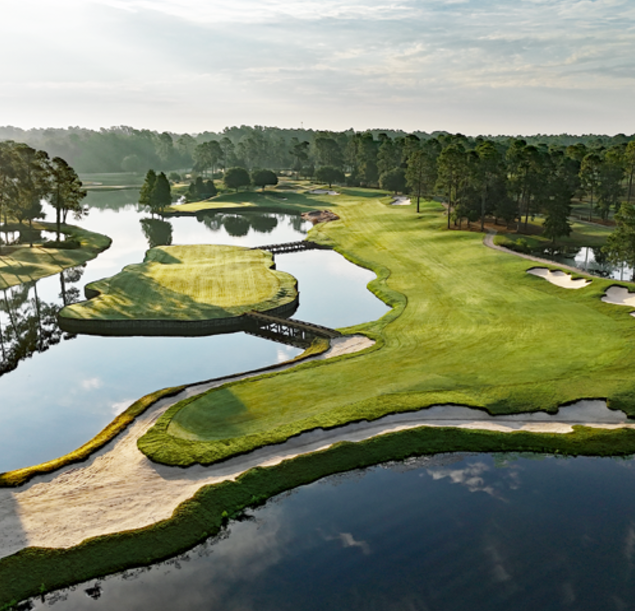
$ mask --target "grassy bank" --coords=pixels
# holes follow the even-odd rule
[[[28,245],[11,246],[0,249],[0,290],[35,280],[58,273],[67,268],[80,265],[94,258],[101,252],[107,249],[111,243],[111,239],[104,235],[88,231],[79,227],[71,225],[62,225],[62,232],[65,236],[73,238],[79,242],[79,247],[71,249],[51,248],[46,248],[36,242],[32,248]],[[33,222],[33,228],[40,231],[55,231],[55,223]]]
[[[206,320],[236,317],[250,310],[265,311],[294,301],[297,297],[296,280],[288,274],[273,270],[273,256],[267,252],[232,246],[199,245],[158,247],[148,251],[142,264],[130,265],[113,277],[89,284],[88,291],[98,295],[91,300],[65,307],[59,315],[64,318],[101,321],[114,320]]]
[[[426,203],[419,217],[409,209],[391,207],[371,193],[346,190],[342,196],[329,198],[342,221],[316,227],[311,238],[330,242],[347,257],[376,271],[380,277],[369,286],[395,309],[378,321],[356,328],[373,334],[379,341],[375,349],[359,355],[306,365],[295,370],[229,385],[172,407],[140,441],[139,448],[155,461],[181,465],[209,463],[273,443],[314,427],[332,427],[363,419],[375,419],[389,413],[416,409],[434,404],[454,403],[483,408],[493,415],[541,410],[554,411],[558,406],[582,398],[608,398],[609,404],[635,416],[635,380],[631,377],[635,358],[628,345],[635,339],[635,325],[627,309],[602,303],[600,297],[613,282],[598,279],[582,290],[567,291],[526,273],[533,263],[483,247],[481,234],[445,230],[441,205]]]
[[[338,197],[323,195],[313,195],[308,192],[317,186],[310,184],[303,184],[304,191],[300,192],[282,189],[264,191],[250,191],[222,194],[207,200],[179,205],[174,205],[169,208],[168,214],[196,214],[202,212],[212,212],[217,211],[230,212],[234,209],[253,209],[263,211],[271,211],[296,213],[327,207],[334,210],[339,206]],[[368,189],[355,189],[360,197],[377,197],[380,191]]]
[[[0,487],[17,487],[27,482],[33,477],[53,472],[71,464],[84,461],[111,441],[124,430],[149,407],[161,398],[173,396],[185,388],[185,386],[163,389],[147,395],[136,401],[90,441],[74,451],[56,459],[36,465],[0,474]]]
[[[546,248],[554,247],[552,240],[541,235],[544,219],[539,217],[528,223],[527,231],[522,233],[510,232],[501,229],[494,239],[495,244],[523,252],[540,252]],[[583,247],[600,248],[605,245],[608,237],[614,228],[597,224],[578,221],[573,221],[571,225],[572,229],[571,235],[559,238],[556,242],[556,246],[574,249]]]
[[[360,443],[341,443],[327,450],[300,457],[273,467],[252,469],[235,481],[201,489],[195,496],[178,507],[170,519],[146,528],[88,540],[70,549],[29,548],[0,561],[0,609],[4,609],[20,600],[126,569],[147,565],[186,551],[198,543],[218,533],[228,519],[241,513],[245,508],[259,505],[272,496],[302,485],[308,484],[328,475],[371,466],[389,460],[402,460],[411,456],[458,451],[495,452],[533,451],[577,455],[616,455],[632,453],[635,449],[635,430],[608,431],[575,427],[575,432],[565,435],[534,434],[519,432],[509,434],[455,429],[418,429],[385,435]]]

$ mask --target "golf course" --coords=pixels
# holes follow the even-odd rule
[[[37,280],[57,273],[70,267],[78,266],[95,257],[110,246],[111,240],[107,236],[70,225],[63,225],[61,233],[70,241],[74,241],[75,248],[62,248],[54,246],[47,246],[41,242],[32,245],[24,244],[0,247],[0,290]],[[33,222],[33,230],[55,232],[55,223]],[[10,228],[18,230],[17,224]]]
[[[344,332],[364,333],[376,340],[375,346],[362,354],[299,367],[292,371],[231,384],[173,406],[139,442],[140,449],[155,461],[173,465],[208,464],[275,443],[316,427],[329,428],[360,420],[372,420],[391,413],[450,403],[480,408],[494,415],[538,411],[554,412],[562,405],[584,398],[607,398],[609,406],[635,415],[635,404],[630,398],[635,388],[629,374],[635,361],[629,346],[635,335],[635,324],[627,309],[603,303],[601,297],[613,281],[598,279],[573,292],[526,273],[534,265],[513,255],[485,248],[482,234],[444,229],[443,206],[428,201],[417,216],[409,207],[391,207],[375,191],[346,189],[341,196],[328,198],[328,204],[342,220],[317,226],[310,234],[311,240],[330,244],[353,261],[376,272],[378,278],[368,287],[394,308],[380,320]]]
[[[233,318],[251,310],[268,311],[290,304],[297,298],[296,281],[291,275],[272,269],[273,259],[271,253],[239,247],[212,245],[166,246],[149,249],[143,263],[126,267],[119,275],[87,285],[87,293],[92,299],[65,307],[60,314],[60,319],[80,319],[85,322],[93,322],[98,330],[100,321],[129,320],[197,321]]]

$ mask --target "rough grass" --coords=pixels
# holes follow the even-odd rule
[[[557,239],[556,244],[560,246],[581,247],[587,247],[597,248],[605,245],[608,237],[614,228],[581,221],[571,222],[572,230],[571,234]],[[521,233],[501,231],[497,234],[494,240],[497,245],[514,248],[514,243],[523,239],[530,250],[537,250],[552,246],[552,240],[540,235],[545,218],[538,217],[529,223],[529,229],[527,233]]]
[[[268,252],[233,246],[199,245],[195,246],[164,246],[149,250],[142,264],[130,265],[113,277],[90,284],[88,288],[101,294],[90,300],[64,308],[60,315],[67,318],[97,320],[205,320],[238,316],[250,310],[265,311],[291,302],[297,297],[296,280],[288,274],[273,270],[273,256]]]
[[[560,405],[583,398],[608,398],[609,404],[635,416],[635,355],[630,347],[635,339],[635,324],[627,309],[602,303],[600,297],[614,281],[594,280],[588,287],[572,292],[525,273],[534,263],[483,247],[481,234],[445,230],[441,205],[425,203],[419,216],[408,209],[387,206],[384,201],[347,190],[345,196],[332,197],[342,221],[316,227],[311,239],[331,242],[342,253],[380,275],[369,287],[395,308],[379,321],[353,329],[374,333],[380,341],[375,348],[359,355],[306,365],[295,370],[233,384],[172,407],[140,441],[138,446],[153,460],[177,465],[206,464],[276,442],[315,427],[332,427],[363,419],[374,419],[387,414],[450,402],[486,409],[491,415],[541,410],[553,411]]]
[[[80,249],[65,249],[45,248],[36,245],[32,249],[27,245],[11,249],[10,254],[4,255],[0,254],[0,290],[35,280],[58,273],[67,268],[80,265],[94,258],[101,252],[107,249],[111,243],[111,239],[104,235],[88,231],[79,227],[70,225],[62,225],[62,233],[74,236],[80,243]],[[55,231],[55,223],[33,223],[34,228],[49,231]]]
[[[563,435],[516,432],[510,434],[456,429],[417,429],[384,435],[359,443],[343,442],[327,450],[295,458],[274,467],[253,469],[232,482],[202,488],[195,496],[178,507],[170,519],[142,529],[89,539],[77,546],[67,549],[28,548],[0,561],[0,610],[27,598],[126,569],[148,565],[186,551],[209,537],[216,535],[229,519],[238,516],[246,508],[260,505],[270,497],[301,485],[308,484],[328,475],[371,466],[389,460],[402,460],[416,455],[461,451],[488,452],[543,452],[577,455],[625,455],[635,452],[635,430],[609,431],[575,427],[573,433]]]

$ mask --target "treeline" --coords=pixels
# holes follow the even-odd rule
[[[13,140],[47,152],[49,156],[63,158],[80,173],[135,172],[145,173],[150,167],[167,172],[171,170],[197,168],[202,172],[219,170],[237,166],[252,170],[258,168],[269,168],[274,170],[293,169],[309,176],[321,166],[332,165],[349,174],[353,167],[360,138],[371,139],[377,144],[386,138],[398,143],[410,135],[422,141],[450,136],[447,132],[439,131],[431,133],[417,131],[410,134],[397,130],[370,130],[362,134],[351,129],[341,132],[335,132],[255,126],[228,127],[220,132],[204,132],[196,135],[140,130],[125,126],[97,130],[90,130],[77,127],[22,130],[14,127],[0,127],[0,140]],[[563,146],[582,144],[589,148],[608,148],[626,143],[634,137],[621,134],[612,137],[593,135],[538,135],[523,137],[528,145]],[[504,145],[514,139],[504,136],[487,136],[489,140]],[[466,138],[468,143],[473,149],[478,138]],[[363,179],[373,178],[372,166]]]
[[[59,157],[50,158],[45,151],[35,149],[23,143],[0,142],[0,219],[6,227],[9,221],[16,221],[20,224],[44,217],[42,201],[47,199],[56,210],[57,239],[59,243],[61,222],[65,224],[69,211],[78,219],[86,213],[81,203],[86,193],[74,169],[63,159]]]
[[[614,144],[608,148],[595,142],[593,147],[578,143],[569,146],[528,144],[523,138],[501,143],[481,138],[473,142],[459,135],[435,138],[422,142],[411,142],[406,149],[406,168],[395,168],[380,175],[380,182],[384,188],[394,188],[401,181],[405,181],[417,197],[431,197],[440,194],[448,207],[448,228],[452,221],[460,226],[463,221],[471,222],[480,220],[482,230],[487,216],[527,226],[529,218],[539,213],[545,214],[544,235],[551,239],[570,234],[569,220],[573,199],[587,199],[589,221],[595,212],[604,220],[613,211],[618,211],[623,201],[630,204],[633,194],[633,179],[635,175],[635,140]],[[389,148],[395,145],[383,143]]]

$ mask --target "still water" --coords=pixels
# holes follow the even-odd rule
[[[216,377],[281,362],[300,353],[298,349],[240,333],[198,338],[168,338],[69,336],[61,333],[55,323],[55,313],[64,304],[83,298],[84,284],[119,272],[125,265],[141,262],[149,246],[163,243],[184,244],[207,243],[255,246],[303,239],[311,225],[298,216],[266,214],[231,214],[173,218],[166,221],[151,218],[135,206],[136,192],[91,193],[87,201],[92,210],[81,226],[113,237],[112,246],[87,265],[35,283],[0,292],[0,324],[2,329],[0,391],[0,472],[35,464],[67,453],[89,440],[135,400],[157,389]],[[293,317],[338,329],[381,317],[388,309],[365,288],[375,274],[352,264],[333,251],[311,251],[276,256],[276,267],[298,278],[301,305]]]
[[[583,247],[556,251],[547,249],[538,256],[557,262],[568,265],[601,277],[623,281],[631,281],[633,278],[633,269],[625,265],[617,266],[608,262],[601,248]]]
[[[445,455],[380,466],[322,480],[269,501],[265,506],[248,512],[246,521],[232,522],[224,533],[177,558],[145,569],[134,570],[51,594],[44,603],[35,599],[31,604],[37,609],[50,605],[57,610],[189,610],[257,611],[342,609],[428,611],[545,611],[569,609],[588,611],[632,609],[635,596],[635,460],[531,456]]]

